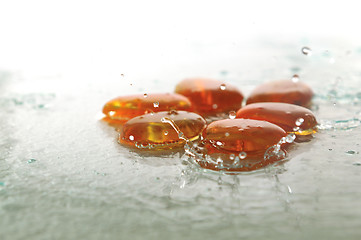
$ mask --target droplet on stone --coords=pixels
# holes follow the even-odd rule
[[[230,111],[229,114],[229,118],[231,119],[235,119],[236,117],[236,112],[234,111]]]

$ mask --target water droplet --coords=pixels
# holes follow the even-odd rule
[[[292,190],[290,186],[288,185],[287,184],[288,191],[291,195],[292,194]]]
[[[164,135],[168,136],[166,135],[168,135],[168,131],[164,131]]]
[[[296,136],[297,135],[290,133],[292,134],[288,134],[285,138],[285,140],[287,143],[291,143],[295,140]]]
[[[231,133],[227,132],[225,134],[226,137],[230,136],[230,134]]]
[[[230,154],[229,158],[230,160],[234,160],[235,158],[235,154]]]
[[[159,102],[154,102],[153,105],[156,109],[157,108],[159,107]]]
[[[26,162],[31,163],[33,163],[37,161],[36,159],[30,159]]]
[[[220,87],[221,90],[225,90],[226,89],[226,85],[225,84],[221,84]]]
[[[309,57],[312,53],[312,50],[308,47],[303,47],[301,50],[304,55],[309,55]]]
[[[223,181],[221,177],[219,176],[218,180],[217,181],[218,185],[222,185]]]
[[[229,118],[231,119],[235,119],[236,117],[236,112],[234,111],[230,111],[229,114]]]
[[[222,142],[218,141],[216,143],[217,146],[222,146],[224,144]]]
[[[357,153],[359,153],[353,150],[350,150],[345,153],[352,155]]]
[[[300,127],[296,126],[298,127],[294,127],[293,130],[295,132],[296,132],[300,130]]]
[[[213,109],[217,109],[218,107],[218,105],[217,104],[213,104],[212,107]]]
[[[144,93],[144,98],[147,98],[148,96],[148,94],[146,93]]]
[[[303,124],[304,120],[303,118],[298,118],[295,123],[297,127],[298,126],[301,126]]]
[[[239,153],[239,158],[241,159],[245,159],[247,157],[247,153],[246,152],[243,152]]]
[[[299,82],[299,75],[295,74],[294,74],[291,79],[293,81],[291,82],[297,83],[295,82]]]

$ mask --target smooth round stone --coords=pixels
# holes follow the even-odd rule
[[[128,120],[134,117],[142,115],[147,113],[164,111],[177,110],[191,110],[191,102],[185,97],[181,95],[172,93],[160,93],[158,94],[144,94],[125,96],[121,96],[114,99],[106,103],[103,108],[103,112],[110,120],[123,121]]]
[[[183,111],[163,111],[161,112],[147,114],[133,118],[126,122],[120,132],[119,141],[120,143],[136,147],[140,149],[156,150],[163,149],[170,149],[183,146],[187,139],[191,141],[197,139],[206,126],[206,121],[199,115],[195,113]]]
[[[192,78],[190,79],[186,79],[177,84],[175,90],[176,93],[181,94],[185,96],[191,101],[194,111],[204,116],[208,116],[215,115],[219,113],[227,113],[230,111],[236,111],[242,106],[242,102],[244,98],[243,94],[238,90],[238,88],[230,84],[215,80],[210,79],[196,78]]]
[[[260,102],[281,102],[293,104],[308,107],[311,105],[311,101],[313,96],[313,92],[309,86],[304,83],[299,81],[295,82],[291,80],[281,80],[275,81],[267,82],[255,88],[252,92],[248,98],[246,103],[248,104]]]
[[[295,134],[304,135],[311,134],[316,130],[317,122],[316,118],[312,112],[308,109],[304,107],[298,106],[293,104],[283,103],[264,102],[262,103],[255,103],[247,105],[241,109],[237,110],[236,118],[252,119],[257,120],[262,120],[270,122],[279,126],[287,132],[294,132]]]
[[[215,148],[229,151],[238,152],[255,153],[263,155],[268,148],[278,143],[281,139],[288,134],[280,127],[270,122],[248,119],[225,119],[216,121],[209,124],[203,134],[204,140],[212,143]]]

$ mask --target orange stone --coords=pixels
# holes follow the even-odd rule
[[[247,105],[238,111],[235,118],[253,119],[258,120],[262,120],[270,122],[279,126],[287,132],[293,132],[299,135],[305,135],[312,134],[316,129],[317,121],[313,113],[307,108],[287,103],[282,103],[265,102],[261,103],[255,103]]]
[[[203,134],[204,139],[211,142],[213,146],[219,149],[236,152],[257,153],[261,152],[261,156],[270,147],[278,143],[281,139],[287,135],[283,129],[276,125],[269,122],[249,119],[226,119],[215,121],[209,124]]]
[[[255,88],[248,98],[246,103],[248,104],[260,102],[281,102],[293,104],[308,107],[311,105],[311,100],[313,96],[313,92],[309,86],[304,83],[299,81],[295,82],[291,80],[281,80],[277,81],[273,81],[265,83]]]
[[[206,126],[206,121],[199,115],[195,113],[183,111],[161,111],[163,112],[152,113],[139,116],[131,119],[125,123],[120,131],[119,142],[123,144],[141,149],[155,150],[164,149],[170,149],[183,146],[187,140],[193,141],[197,139]]]
[[[181,95],[172,93],[162,93],[158,94],[144,94],[125,96],[118,97],[106,103],[103,108],[103,112],[110,120],[123,121],[130,119],[137,116],[152,112],[166,111],[175,110],[191,110],[191,104],[189,100],[185,97]]]
[[[289,140],[285,131],[277,125],[264,121],[245,119],[226,119],[213,122],[209,125],[203,133],[204,139],[198,145],[194,151],[202,153],[204,155],[195,154],[195,161],[203,168],[219,171],[234,172],[253,171],[274,163],[283,159],[287,156],[282,144],[293,142],[293,139]]]
[[[185,96],[191,101],[194,111],[204,116],[215,115],[219,113],[227,113],[230,111],[235,111],[239,109],[242,105],[243,98],[243,94],[234,86],[230,84],[215,80],[198,78],[193,78],[191,79],[186,79],[177,84],[175,91],[176,93],[181,94]]]

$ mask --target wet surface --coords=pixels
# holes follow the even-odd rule
[[[166,59],[158,59],[147,79],[143,74],[131,69],[123,75],[111,73],[99,69],[92,73],[79,71],[49,76],[29,75],[19,72],[0,71],[0,215],[0,235],[5,239],[155,239],[214,238],[233,239],[242,237],[246,239],[303,239],[307,237],[315,239],[354,239],[361,235],[360,145],[361,135],[361,87],[359,65],[361,59],[360,46],[330,44],[326,55],[323,41],[310,43],[311,54],[302,54],[303,39],[285,45],[277,42],[259,41],[252,44],[246,53],[241,46],[226,47],[222,45],[194,45],[187,53],[191,56],[195,48],[198,60],[188,63],[183,59],[178,60],[180,64],[168,63]],[[290,78],[295,74],[313,88],[316,95],[313,101],[313,110],[320,124],[318,132],[310,142],[294,143],[287,159],[279,164],[252,172],[235,175],[228,175],[201,169],[188,160],[183,151],[158,155],[144,154],[117,144],[118,133],[102,119],[102,106],[108,99],[124,94],[139,94],[172,91],[177,82],[187,77],[202,76],[223,80],[239,87],[247,96],[255,86],[269,80]],[[212,55],[223,50],[225,54],[217,57]],[[207,64],[199,64],[199,59],[208,59]],[[262,57],[247,58],[256,52]]]

